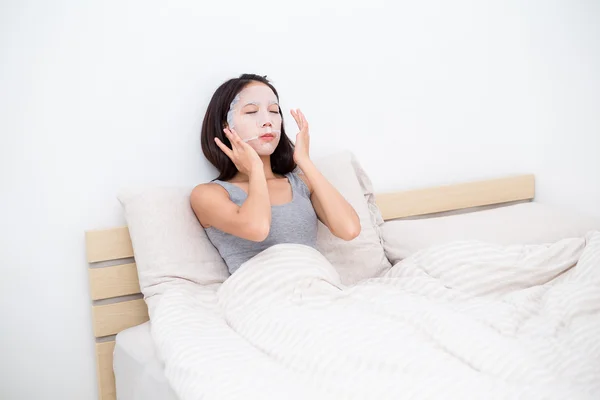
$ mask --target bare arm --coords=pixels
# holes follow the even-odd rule
[[[353,239],[359,235],[361,230],[360,222],[356,211],[322,174],[310,160],[299,165],[305,176],[306,181],[311,191],[311,202],[320,221],[324,223],[335,236],[348,241]]]
[[[311,201],[319,220],[325,224],[334,235],[344,240],[352,240],[360,234],[361,228],[360,221],[356,212],[354,209],[328,180],[323,176],[310,159],[309,154],[309,142],[308,123],[300,110],[292,111],[292,115],[295,119],[300,131],[296,138],[296,143],[294,151],[294,159],[304,174],[306,182],[311,192]]]
[[[191,206],[199,221],[205,227],[214,227],[222,231],[245,239],[259,242],[265,240],[269,233],[271,222],[271,208],[268,190],[262,162],[252,147],[241,141],[238,136],[229,132],[228,136],[232,144],[233,150],[227,147],[218,140],[216,144],[230,157],[240,171],[249,176],[249,184],[248,195],[243,204],[239,206],[230,200],[228,194],[220,185],[212,184],[206,184],[198,185],[192,192],[190,198]]]
[[[206,184],[198,185],[191,193],[190,200],[192,208],[201,224],[206,228],[213,227],[225,232],[245,239],[259,242],[264,240],[268,235],[271,222],[271,211],[264,173],[262,170],[251,176],[248,196],[241,207],[231,201],[228,194],[221,186],[214,184]],[[260,178],[262,174],[262,183]]]

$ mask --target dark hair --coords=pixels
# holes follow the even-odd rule
[[[279,100],[278,93],[271,83],[265,77],[253,74],[243,74],[238,78],[233,78],[223,83],[214,93],[209,104],[202,124],[201,135],[201,146],[205,157],[219,170],[219,175],[216,179],[227,181],[234,177],[238,171],[234,164],[230,159],[217,145],[213,139],[217,136],[227,147],[232,147],[223,130],[227,125],[227,115],[231,103],[238,93],[251,83],[258,82],[265,84],[271,89]],[[279,143],[270,157],[272,171],[277,174],[285,174],[293,171],[296,167],[293,157],[294,146],[285,133],[283,121],[283,115],[280,108],[279,112],[282,118],[281,134]]]

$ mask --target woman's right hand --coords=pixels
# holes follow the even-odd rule
[[[229,149],[220,139],[215,137],[215,142],[219,147],[232,161],[240,172],[249,176],[254,171],[257,169],[263,170],[263,163],[256,151],[248,144],[242,141],[238,134],[232,129],[225,128],[224,133],[229,140],[233,149]]]

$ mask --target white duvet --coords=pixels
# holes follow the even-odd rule
[[[276,245],[250,260],[216,290],[189,285],[168,290],[151,314],[153,335],[159,355],[165,362],[167,378],[180,399],[481,399],[600,399],[600,231],[582,238],[568,239],[547,246],[498,246],[475,242],[459,242],[424,250],[395,265],[386,275],[344,288],[331,264],[314,249],[299,245]]]

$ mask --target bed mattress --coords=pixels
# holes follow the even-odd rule
[[[178,400],[170,386],[164,374],[164,365],[157,357],[150,331],[150,321],[146,323],[127,329],[119,333],[116,337],[113,366],[114,370],[117,396],[117,400]]]

